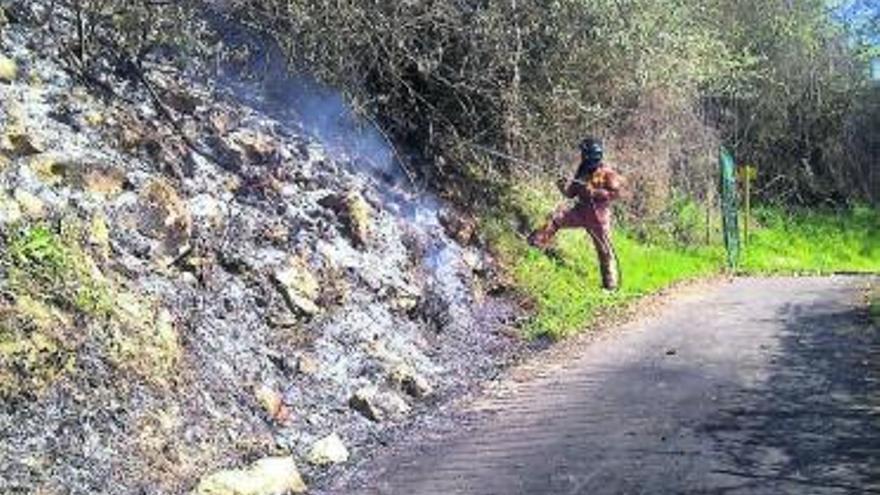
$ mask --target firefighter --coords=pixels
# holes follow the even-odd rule
[[[560,205],[550,217],[545,225],[529,236],[529,244],[542,250],[548,248],[558,230],[566,228],[584,228],[593,240],[599,261],[603,287],[608,290],[617,290],[619,282],[619,276],[615,254],[611,241],[611,203],[620,196],[623,185],[623,178],[603,163],[603,147],[601,141],[589,136],[580,143],[580,160],[574,178],[570,180],[560,179],[558,185],[561,191],[567,198],[576,200],[573,206],[568,202]]]

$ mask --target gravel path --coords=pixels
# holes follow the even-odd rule
[[[870,326],[862,302],[866,278],[835,277],[827,278],[743,278],[711,285],[676,297],[655,314],[626,325],[589,344],[575,346],[572,354],[541,365],[546,372],[523,381],[514,380],[475,404],[441,435],[423,435],[362,467],[371,475],[352,481],[338,493],[391,494],[682,494],[831,494],[880,493],[880,330]]]

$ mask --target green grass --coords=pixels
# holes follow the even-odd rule
[[[838,272],[880,273],[880,212],[866,207],[858,207],[850,210],[834,212],[822,211],[806,211],[786,213],[773,209],[757,209],[754,216],[758,226],[751,235],[742,257],[740,269],[743,273],[754,274],[826,274]]]
[[[10,237],[5,254],[5,263],[8,268],[8,280],[10,288],[17,293],[26,294],[35,299],[45,301],[67,310],[74,310],[88,315],[99,316],[107,315],[111,309],[110,294],[105,282],[98,277],[96,269],[76,238],[80,233],[75,229],[68,227],[55,231],[46,225],[36,224],[15,230]]]
[[[7,298],[0,302],[0,397],[37,396],[62,377],[77,370],[77,357],[84,348],[98,349],[102,356],[121,370],[130,371],[154,384],[163,385],[170,381],[180,356],[180,347],[170,314],[149,298],[133,293],[102,272],[92,257],[87,239],[96,237],[79,221],[62,221],[59,226],[40,223],[15,226],[5,232],[5,245],[0,257],[4,272],[0,279]]]
[[[542,223],[559,201],[559,194],[548,188],[519,186],[508,191],[498,207],[484,217],[481,228],[518,289],[534,306],[533,316],[523,330],[528,337],[546,336],[555,339],[563,338],[589,327],[599,315],[608,314],[640,297],[657,292],[675,283],[718,274],[726,269],[726,256],[720,242],[719,225],[714,220],[711,226],[712,245],[705,245],[705,212],[691,201],[679,197],[653,221],[615,229],[614,240],[622,272],[622,289],[614,293],[602,291],[595,251],[589,238],[580,230],[563,231],[557,236],[553,255],[549,256],[526,245],[525,234]],[[816,212],[784,213],[778,209],[761,208],[755,211],[750,240],[737,271],[744,274],[824,274],[836,272],[880,272],[880,211],[863,207],[841,212]]]
[[[512,190],[506,207],[497,209],[483,221],[483,229],[520,291],[535,304],[534,315],[524,330],[528,337],[546,336],[555,339],[564,338],[589,326],[600,315],[614,310],[642,296],[654,293],[676,282],[712,275],[720,270],[724,254],[719,247],[686,248],[666,242],[651,243],[639,241],[624,228],[615,229],[614,244],[619,259],[622,276],[622,289],[612,293],[601,289],[598,263],[591,240],[583,230],[566,230],[557,234],[554,257],[527,246],[523,232],[540,224],[554,207],[555,196],[549,192],[532,189]]]

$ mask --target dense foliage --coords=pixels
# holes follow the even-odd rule
[[[614,158],[635,180],[639,200],[630,203],[635,213],[651,213],[661,208],[676,191],[698,197],[713,195],[712,166],[720,140],[735,150],[740,160],[760,167],[759,191],[768,199],[801,203],[878,200],[880,188],[872,156],[876,154],[877,87],[868,81],[869,47],[876,32],[875,8],[867,4],[856,12],[869,12],[857,23],[831,16],[834,5],[824,0],[796,2],[772,0],[685,2],[678,0],[647,1],[513,0],[498,2],[443,0],[428,2],[315,2],[300,0],[236,0],[235,12],[274,35],[295,63],[347,91],[363,111],[382,117],[385,126],[429,161],[424,170],[451,177],[477,162],[476,176],[509,173],[514,163],[490,160],[475,143],[552,165],[541,171],[557,173],[577,139],[589,131],[609,138]]]
[[[137,82],[145,59],[174,59],[210,45],[222,51],[224,32],[206,36],[204,11],[242,22],[270,35],[290,58],[293,66],[345,91],[357,110],[374,118],[406,149],[423,177],[435,184],[499,184],[512,176],[568,174],[575,141],[588,132],[607,138],[613,161],[631,178],[635,193],[628,203],[631,216],[642,218],[655,216],[682,194],[709,204],[715,195],[714,166],[718,146],[723,143],[734,150],[740,162],[758,166],[757,192],[766,199],[791,204],[839,204],[880,200],[880,177],[876,165],[880,92],[868,73],[877,54],[878,9],[869,2],[758,0],[735,1],[629,0],[480,1],[436,0],[426,2],[269,0],[181,1],[60,0],[38,15],[85,77],[106,73],[108,68]],[[486,147],[544,165],[528,166],[485,153]]]

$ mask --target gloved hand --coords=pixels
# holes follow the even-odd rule
[[[556,184],[558,189],[563,195],[567,195],[568,188],[569,184],[569,181],[564,177],[559,177],[557,180]]]

